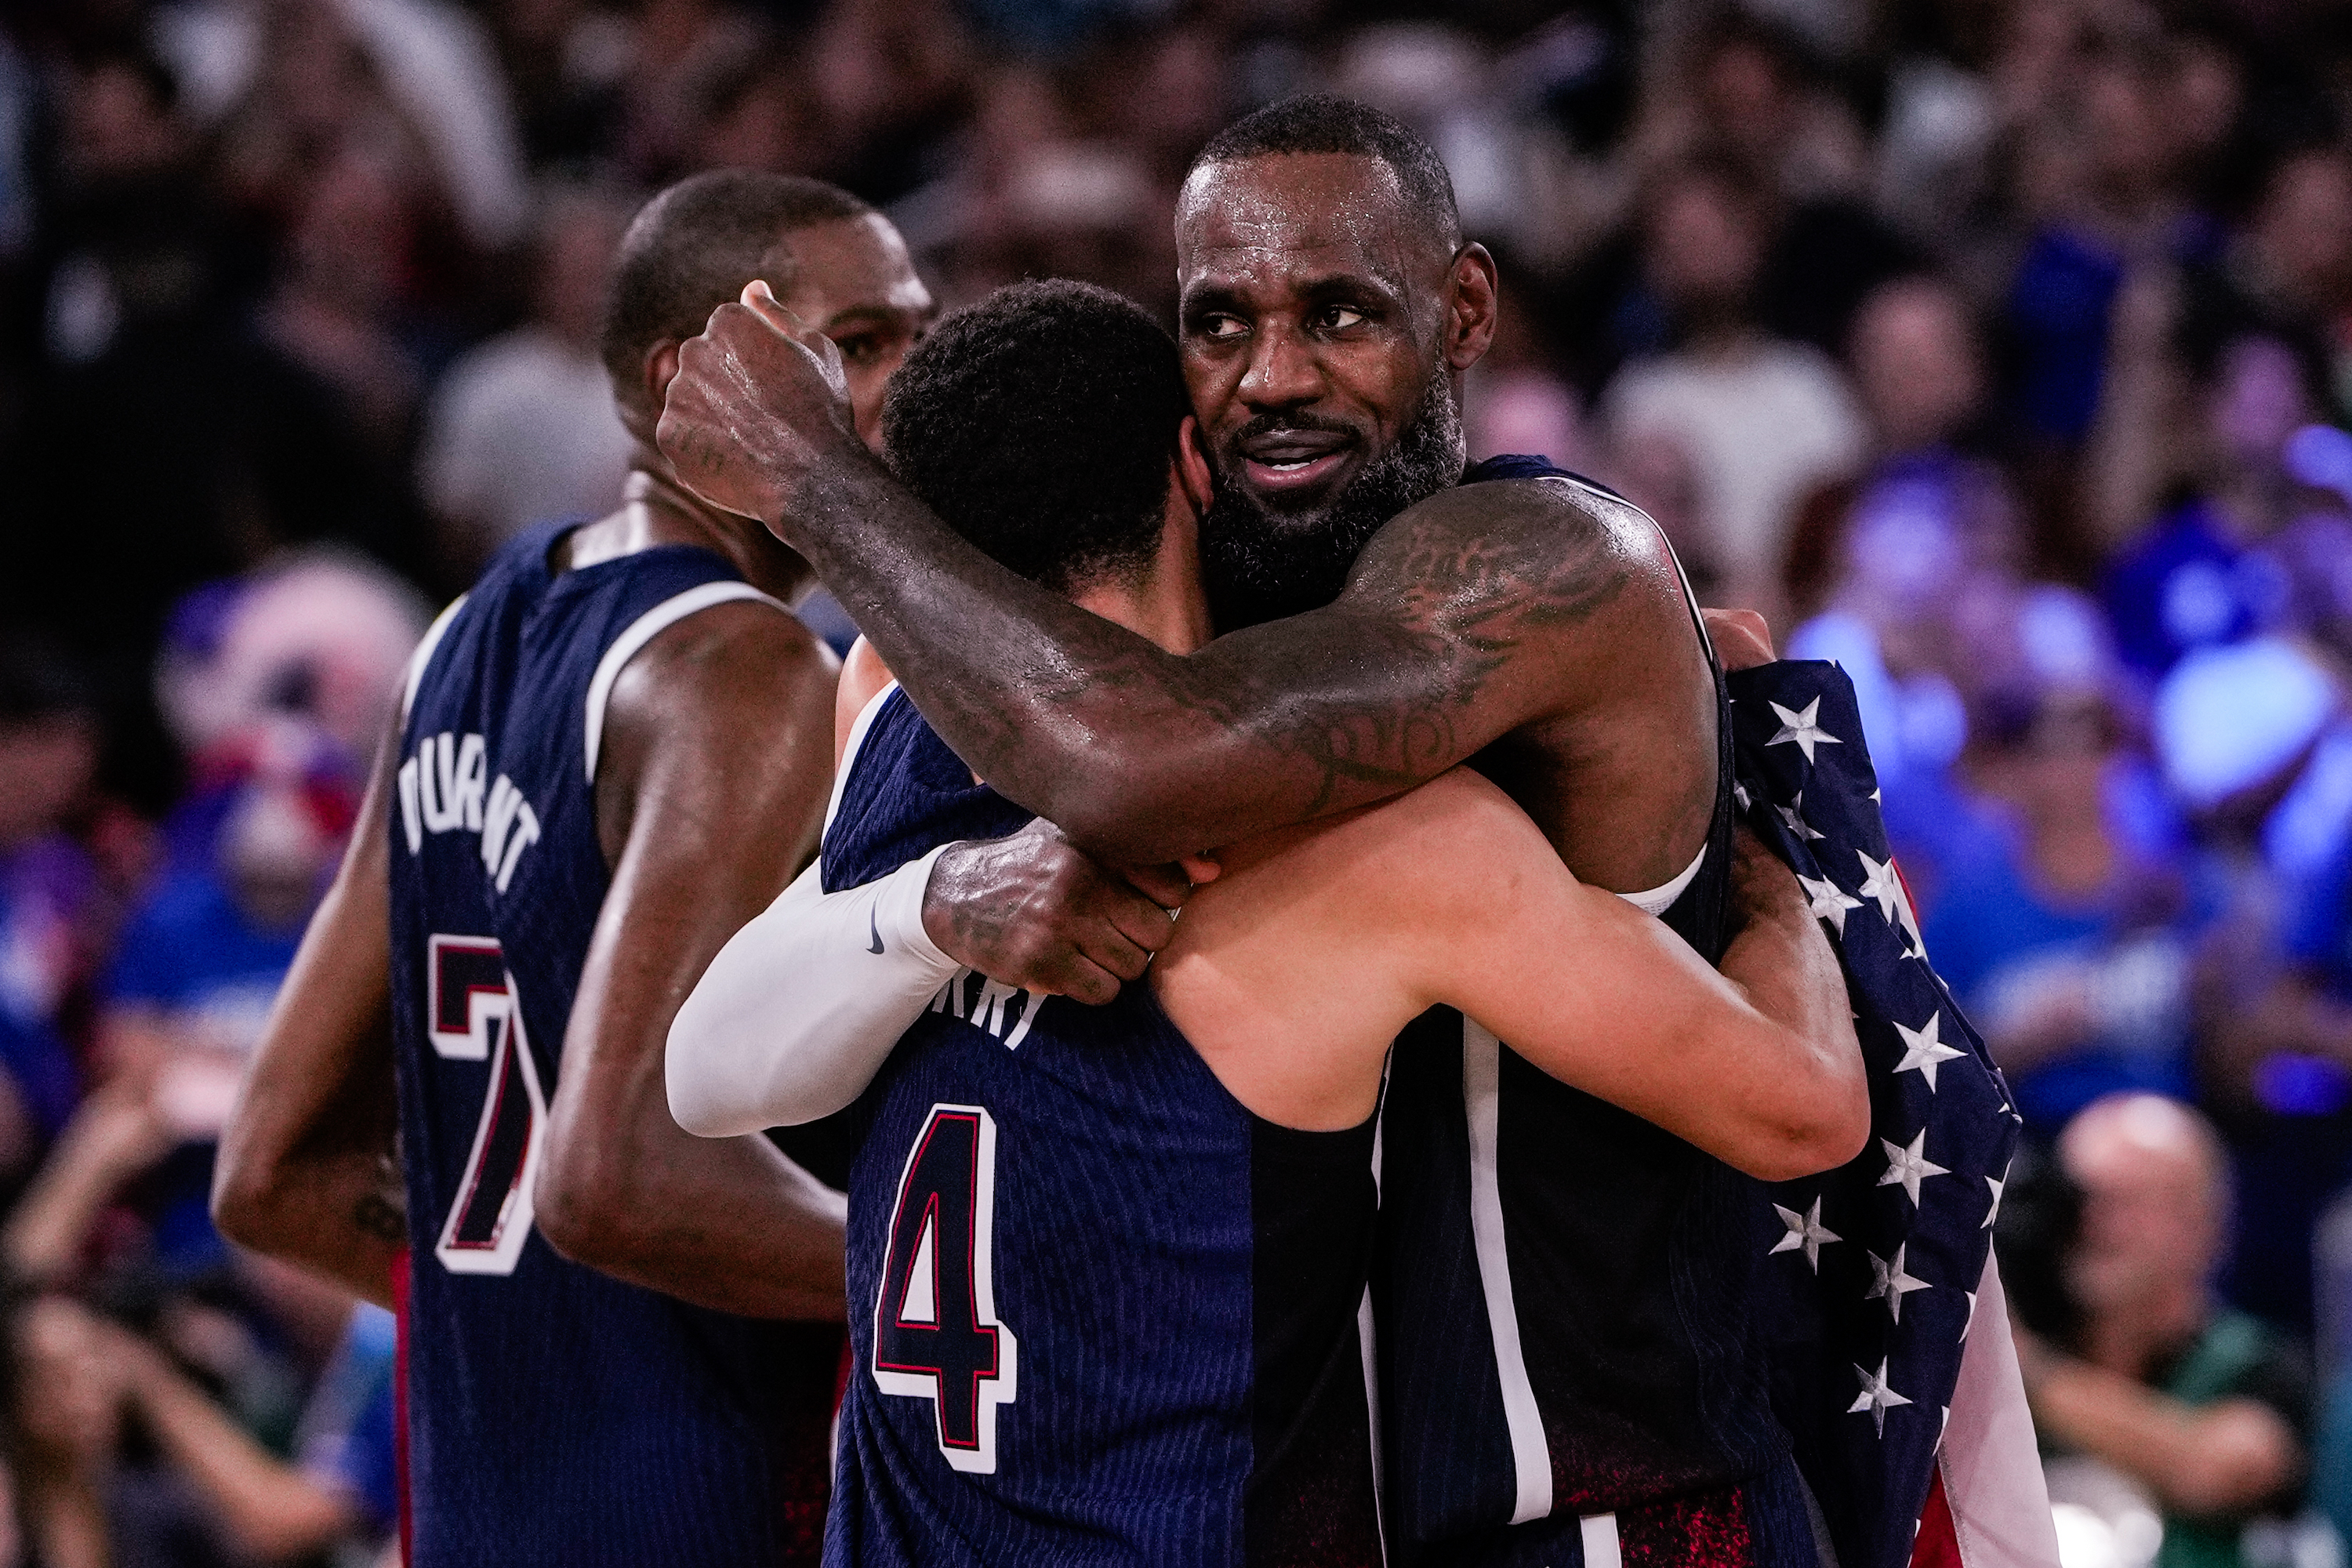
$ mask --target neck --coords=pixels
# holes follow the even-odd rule
[[[789,605],[805,595],[815,581],[805,559],[774,539],[759,521],[713,508],[677,483],[657,453],[648,453],[640,444],[625,484],[620,511],[574,534],[570,564],[574,567],[664,544],[687,543],[709,549],[727,559],[752,586]]]
[[[1165,562],[1156,562],[1144,578],[1134,584],[1109,582],[1090,586],[1072,595],[1074,604],[1146,638],[1167,652],[1181,656],[1192,653],[1206,644],[1212,637],[1210,616],[1197,571],[1171,572]]]
[[[2143,1379],[2148,1367],[2163,1355],[2179,1350],[2193,1338],[2203,1325],[2207,1310],[2204,1289],[2194,1282],[2179,1282],[2157,1289],[2130,1310],[2101,1313],[2087,1326],[2085,1360],[2136,1380]]]

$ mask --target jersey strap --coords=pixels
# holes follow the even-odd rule
[[[595,668],[585,700],[584,760],[587,781],[594,784],[605,712],[611,691],[623,668],[651,639],[680,620],[719,604],[746,600],[765,603],[788,616],[793,614],[785,605],[747,583],[736,580],[711,582],[675,595],[644,614],[610,644]]]

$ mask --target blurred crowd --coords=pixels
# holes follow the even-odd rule
[[[1539,451],[1624,489],[1663,523],[1706,600],[1764,608],[1794,656],[1840,660],[1861,693],[1890,824],[1936,961],[2006,1068],[2034,1143],[1999,1232],[2070,1564],[2340,1564],[2352,1517],[2352,9],[2302,0],[1456,0],[1444,5],[1306,0],[16,0],[0,18],[0,467],[10,522],[0,607],[0,1567],[374,1561],[394,1531],[392,1321],[222,1243],[205,1216],[212,1142],[310,905],[340,851],[403,658],[426,619],[519,528],[610,509],[628,453],[593,347],[608,256],[642,195],[686,172],[730,163],[826,176],[886,208],[947,305],[1027,275],[1092,279],[1173,317],[1172,195],[1192,151],[1236,112],[1310,88],[1372,100],[1429,133],[1506,279],[1503,334],[1466,387],[1473,452]]]

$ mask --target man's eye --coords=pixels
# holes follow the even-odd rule
[[[879,338],[872,334],[857,334],[835,340],[845,363],[861,365],[874,363],[880,356],[882,346]]]
[[[1201,322],[1199,330],[1202,335],[1213,339],[1237,337],[1246,331],[1246,325],[1237,317],[1221,314],[1207,318]]]
[[[1319,315],[1319,325],[1326,331],[1342,331],[1360,323],[1366,319],[1364,313],[1349,307],[1334,305],[1326,308]]]

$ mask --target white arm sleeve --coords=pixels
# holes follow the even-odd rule
[[[823,894],[815,864],[727,942],[677,1014],[667,1037],[665,1068],[669,1109],[683,1130],[720,1138],[814,1121],[848,1106],[868,1084],[899,1038],[961,965],[933,944],[922,927],[922,902],[938,849],[874,882],[837,893]]]

